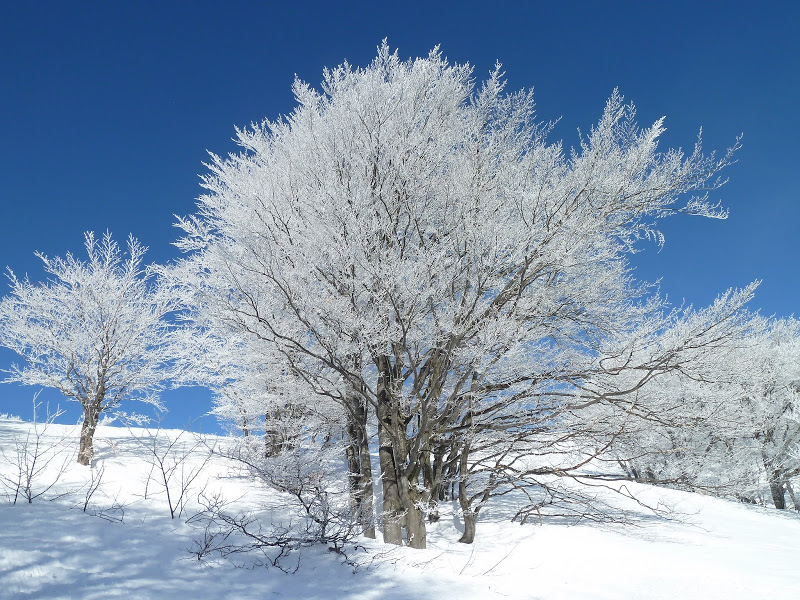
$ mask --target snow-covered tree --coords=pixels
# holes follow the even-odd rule
[[[89,465],[93,455],[93,436],[101,414],[114,410],[125,400],[138,400],[160,407],[159,394],[168,375],[170,332],[171,326],[165,317],[177,308],[176,301],[164,290],[158,288],[148,270],[141,265],[146,248],[133,238],[129,237],[126,257],[108,232],[98,241],[92,233],[87,233],[84,241],[89,260],[83,261],[69,253],[64,257],[51,258],[37,253],[50,277],[47,282],[39,283],[18,279],[9,268],[11,291],[0,303],[0,345],[13,350],[26,361],[21,365],[12,365],[4,381],[55,388],[68,398],[79,402],[83,408],[84,420],[80,435],[79,463]]]
[[[748,438],[753,416],[742,405],[742,386],[750,375],[743,362],[766,327],[766,319],[741,309],[757,287],[755,283],[738,293],[728,292],[709,307],[698,311],[692,308],[674,312],[669,326],[646,334],[637,356],[621,354],[626,362],[645,360],[651,367],[644,379],[637,374],[637,369],[612,370],[613,378],[632,380],[637,386],[630,411],[641,418],[630,421],[624,434],[614,441],[612,456],[619,460],[630,477],[645,482],[701,490],[720,495],[737,495],[755,487],[758,479],[750,452],[740,452],[738,438]],[[608,387],[607,377],[600,377],[601,389]]]
[[[800,475],[800,322],[793,318],[773,320],[745,357],[743,389],[743,403],[750,419],[752,433],[769,488],[774,506],[780,510],[786,507],[785,493],[790,493],[795,509],[800,510],[800,501],[791,484],[791,480]]]
[[[715,343],[715,351],[693,358],[667,376],[654,379],[640,390],[641,405],[660,405],[659,414],[669,413],[672,417],[651,423],[617,441],[618,451],[626,457],[625,468],[632,477],[653,483],[669,484],[754,502],[763,497],[762,490],[767,488],[775,508],[785,508],[787,492],[797,508],[798,501],[791,483],[800,473],[800,406],[797,399],[800,386],[800,327],[795,319],[767,319],[741,312],[736,315],[741,321],[737,334]]]
[[[652,331],[666,326],[659,302],[644,301],[650,289],[634,281],[625,258],[643,238],[661,240],[656,221],[677,212],[725,217],[704,195],[720,183],[712,178],[731,158],[702,155],[699,143],[688,156],[677,150],[657,151],[662,121],[640,130],[632,108],[614,91],[595,127],[571,151],[546,140],[552,126],[535,122],[532,92],[507,93],[499,66],[477,90],[469,65],[450,65],[437,49],[427,57],[404,62],[384,44],[370,66],[359,70],[347,64],[325,72],[321,91],[295,81],[296,109],[286,118],[237,131],[242,154],[213,158],[197,214],[179,221],[185,235],[178,245],[191,255],[179,266],[185,286],[193,290],[199,320],[218,321],[280,354],[317,394],[343,405],[354,429],[366,430],[368,411],[376,417],[383,498],[384,541],[401,544],[404,528],[410,546],[425,547],[425,519],[447,485],[463,483],[476,459],[511,457],[517,449],[535,448],[541,476],[565,474],[564,448],[607,448],[616,430],[593,419],[587,409],[601,404],[623,424],[640,382],[605,391],[600,384],[616,385],[612,372],[635,373],[643,381],[669,369],[694,344],[690,338],[670,354],[640,358],[634,331],[641,320],[662,318]],[[748,291],[717,308],[719,320],[737,311]],[[461,505],[474,530],[475,505],[468,499]],[[583,459],[569,464],[573,472],[585,463]],[[488,490],[497,483],[487,471]],[[700,192],[682,204],[680,197]]]

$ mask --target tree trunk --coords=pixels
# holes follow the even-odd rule
[[[279,456],[286,448],[286,438],[285,433],[280,426],[282,414],[280,409],[275,409],[272,413],[266,412],[264,418],[264,454],[266,458]]]
[[[357,453],[357,448],[348,424],[347,430],[348,438],[348,444],[345,450],[348,470],[348,480],[352,509],[356,515],[360,505],[360,494],[359,490],[360,474],[360,465]]]
[[[775,470],[771,474],[769,482],[770,489],[774,505],[776,509],[780,509],[782,510],[786,508],[785,497],[785,488],[780,476],[780,471]]]
[[[391,365],[388,357],[380,356],[376,362],[378,369],[377,396],[377,406],[379,445],[379,456],[383,489],[383,505],[384,539],[385,543],[402,544],[402,529],[406,529],[408,545],[413,548],[422,549],[426,547],[426,527],[424,513],[418,506],[426,501],[424,494],[418,493],[416,484],[419,476],[419,462],[404,470],[403,465],[408,459],[408,453],[405,427],[400,408],[393,395]]]
[[[470,510],[466,511],[462,511],[464,523],[464,532],[459,540],[460,543],[471,544],[474,542],[476,530],[477,518],[477,514]]]
[[[360,448],[361,452],[361,479],[360,483],[361,489],[361,503],[359,515],[361,519],[361,524],[364,528],[363,533],[365,537],[373,539],[376,538],[374,508],[374,497],[371,458],[369,450],[368,439],[364,431],[364,437]]]
[[[79,450],[77,462],[83,465],[90,465],[93,455],[93,438],[99,419],[99,415],[100,411],[92,405],[87,403],[84,407],[84,421],[81,429]]]
[[[493,486],[494,476],[490,475],[489,482],[479,497],[474,496],[470,498],[467,491],[467,485],[469,473],[469,458],[471,447],[470,441],[466,440],[462,446],[459,462],[458,498],[464,522],[464,533],[458,541],[462,543],[470,544],[474,542],[479,511],[489,498],[491,490]],[[464,422],[468,427],[472,423],[471,408],[465,418]]]
[[[795,510],[800,511],[800,502],[796,496],[794,491],[788,479],[785,483],[785,488],[789,495],[792,501],[793,507],[794,505]]]
[[[407,542],[409,547],[417,549],[426,549],[426,524],[423,512],[413,505],[406,508],[406,520]]]
[[[424,454],[422,462],[423,480],[425,487],[429,490],[428,511],[428,519],[430,523],[438,522],[440,518],[438,506],[443,497],[442,483],[444,456],[444,445],[439,445],[432,451]]]
[[[367,431],[367,409],[365,401],[360,395],[354,394],[348,401],[349,406],[348,423],[346,429],[348,437],[348,445],[346,451],[348,463],[351,500],[354,514],[362,528],[363,536],[375,539],[372,470]]]
[[[383,501],[382,514],[384,543],[402,545],[403,512],[399,493],[397,471],[394,459],[392,439],[392,433],[389,429],[397,427],[398,415],[394,415],[391,403],[391,392],[389,388],[390,378],[388,357],[380,356],[377,361],[378,372],[377,393],[377,406],[379,449],[379,462],[383,492]]]
[[[477,511],[473,510],[467,494],[468,458],[470,445],[469,441],[465,441],[461,451],[459,467],[458,497],[464,523],[464,533],[458,541],[462,543],[470,544],[474,542],[476,530],[477,516]],[[468,413],[465,420],[467,425],[471,424],[471,413]]]
[[[766,453],[762,451],[762,461],[767,474],[771,494],[775,508],[782,510],[786,508],[785,497],[785,487],[781,470],[774,467],[774,461],[769,458]],[[772,441],[773,431],[768,431],[764,438],[768,442]]]

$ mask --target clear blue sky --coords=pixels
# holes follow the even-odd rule
[[[800,206],[800,2],[499,2],[302,2],[283,7],[277,2],[161,2],[2,2],[0,15],[0,263],[39,280],[43,275],[33,251],[57,254],[82,251],[82,232],[111,230],[120,241],[130,232],[151,248],[148,258],[161,263],[177,257],[173,214],[192,213],[207,150],[222,154],[233,150],[233,128],[291,111],[293,103],[290,88],[294,75],[318,84],[323,68],[347,60],[359,66],[370,61],[383,37],[405,57],[423,55],[438,43],[451,61],[472,63],[481,79],[498,59],[504,65],[511,89],[535,87],[539,116],[544,120],[562,118],[553,137],[575,145],[577,128],[588,130],[615,86],[636,104],[642,125],[666,114],[668,130],[662,144],[690,148],[701,125],[707,149],[725,150],[740,132],[745,133],[738,163],[727,171],[731,182],[716,195],[732,212],[727,222],[678,217],[665,222],[666,246],[659,254],[654,247],[637,257],[638,273],[647,280],[662,279],[662,290],[673,301],[705,305],[726,288],[764,280],[753,306],[766,314],[800,314],[800,281],[798,277]],[[167,426],[179,426],[210,409],[208,394],[192,390],[168,395]],[[29,417],[32,389],[0,386],[0,411]],[[0,350],[0,369],[12,361],[11,353]],[[78,418],[77,405],[71,404],[69,419]]]

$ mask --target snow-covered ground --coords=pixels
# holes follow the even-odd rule
[[[353,558],[362,565],[355,571],[336,554],[321,548],[303,552],[299,570],[291,575],[274,568],[254,567],[247,557],[238,557],[235,564],[225,560],[198,562],[188,551],[201,534],[183,521],[197,509],[192,498],[181,518],[171,519],[164,490],[151,475],[152,441],[147,431],[103,426],[97,431],[95,476],[104,469],[99,489],[87,500],[92,470],[73,463],[78,428],[52,424],[41,440],[45,449],[63,437],[60,455],[49,462],[32,487],[35,494],[52,482],[66,460],[66,468],[55,485],[30,504],[21,498],[12,506],[8,486],[0,487],[0,599],[47,598],[208,599],[320,598],[398,599],[405,598],[547,598],[703,598],[800,598],[800,517],[794,512],[782,512],[671,490],[630,486],[652,502],[661,499],[687,515],[683,522],[643,518],[634,526],[529,522],[523,526],[508,521],[514,506],[499,504],[482,514],[475,545],[457,544],[459,519],[450,512],[429,529],[427,551],[389,547],[367,540]],[[245,510],[276,493],[247,481],[227,460],[214,456],[190,489],[195,498],[199,490],[218,490]],[[18,447],[32,429],[29,423],[0,419],[0,475],[13,476]],[[160,431],[161,445],[180,436],[175,457],[197,444],[197,437],[175,431]],[[192,452],[183,466],[187,474],[204,460],[205,451]]]

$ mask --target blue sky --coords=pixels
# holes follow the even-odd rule
[[[120,241],[131,232],[150,248],[149,261],[165,262],[176,258],[174,215],[192,213],[207,150],[222,154],[233,150],[233,128],[291,111],[293,103],[290,87],[295,74],[316,85],[324,68],[345,60],[360,66],[370,61],[384,36],[403,58],[422,55],[439,43],[451,61],[473,63],[477,78],[483,78],[497,59],[503,63],[511,89],[534,87],[540,119],[562,118],[552,137],[576,145],[578,128],[588,130],[615,86],[636,105],[642,125],[667,115],[664,146],[691,148],[702,125],[706,149],[723,151],[744,132],[738,163],[728,170],[729,184],[715,194],[731,211],[727,222],[678,216],[663,223],[667,241],[661,253],[653,246],[635,258],[638,274],[646,280],[662,279],[661,289],[675,303],[707,304],[726,288],[764,280],[752,306],[769,315],[800,314],[800,233],[800,149],[800,2],[661,2],[338,2],[114,2],[2,2],[0,9],[0,262],[37,280],[43,276],[34,250],[51,255],[82,251],[82,232],[111,230]],[[168,394],[167,426],[179,426],[210,409],[208,393],[189,390]],[[30,416],[31,389],[8,385],[0,387],[0,411]],[[0,368],[5,368],[14,356],[2,349]],[[72,404],[68,418],[78,418],[77,405]],[[204,419],[203,428],[214,428],[213,420]]]

